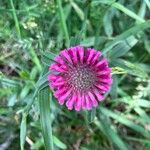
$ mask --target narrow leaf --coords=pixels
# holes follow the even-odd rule
[[[126,145],[116,132],[112,129],[112,127],[105,117],[104,117],[100,112],[98,116],[99,120],[99,121],[96,122],[96,124],[98,127],[100,123],[101,127],[101,131],[106,135],[108,139],[117,145],[119,149],[124,150],[128,150],[127,146]]]
[[[121,116],[121,115],[107,109],[103,107],[100,107],[101,112],[107,116],[112,118],[123,124],[136,131],[137,132],[138,132],[145,136],[150,136],[150,132],[146,131],[142,126],[138,125],[131,121],[126,118],[124,117],[126,116]]]
[[[44,140],[45,148],[47,150],[54,150],[53,144],[52,129],[51,125],[50,110],[50,106],[51,94],[49,94],[50,92],[48,87],[47,87],[43,88],[43,89],[39,91],[38,96],[40,111],[40,116],[41,124],[42,132]]]
[[[105,54],[110,50],[118,43],[123,40],[124,40],[132,35],[136,35],[137,33],[142,31],[148,28],[150,28],[150,20],[148,20],[143,23],[136,25],[129,29],[124,32],[116,37],[113,41],[109,42],[106,46],[107,47],[103,49],[103,54]]]
[[[24,150],[24,145],[26,137],[26,122],[27,114],[25,113],[23,113],[22,118],[20,129],[20,146],[21,150]]]

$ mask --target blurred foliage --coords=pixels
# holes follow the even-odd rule
[[[113,0],[50,0],[52,1],[44,0],[0,0],[0,65],[1,69],[0,74],[0,150],[14,150],[18,149],[25,150],[44,150],[44,142],[47,150],[53,149],[90,150],[114,150],[118,149],[123,150],[150,150],[150,59],[150,0],[121,0],[117,1]],[[58,105],[50,90],[47,88],[48,84],[47,81],[48,67],[57,53],[64,48],[79,44],[88,47],[93,47],[102,51],[104,55],[108,58],[113,71],[113,84],[110,93],[106,93],[106,100],[95,109],[88,111],[77,112],[68,110],[63,106]]]

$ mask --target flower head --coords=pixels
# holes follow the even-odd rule
[[[52,73],[48,75],[49,85],[54,91],[54,95],[60,104],[62,105],[65,103],[68,108],[68,109],[72,110],[73,108],[78,111],[82,109],[87,109],[89,110],[98,105],[98,102],[101,102],[104,98],[104,93],[108,92],[112,83],[111,73],[111,69],[108,66],[108,62],[106,58],[101,59],[101,52],[94,49],[88,48],[84,48],[80,46],[75,46],[77,47],[72,47],[61,51],[59,55],[55,57],[54,63],[50,65],[49,69],[53,72]]]

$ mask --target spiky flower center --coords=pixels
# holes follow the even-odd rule
[[[74,90],[80,91],[84,91],[91,88],[93,86],[93,82],[94,83],[96,78],[94,72],[91,68],[91,67],[88,66],[83,64],[81,66],[81,64],[77,66],[72,68],[69,72],[68,75],[68,83],[73,89],[74,87]]]

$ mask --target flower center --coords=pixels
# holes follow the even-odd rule
[[[70,70],[68,76],[69,74],[68,79],[68,84],[73,88],[78,91],[84,91],[92,87],[96,77],[95,78],[94,72],[89,66],[85,65],[79,65],[75,67]]]

